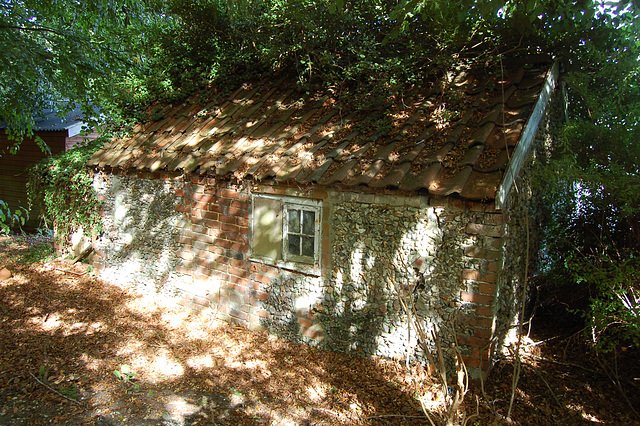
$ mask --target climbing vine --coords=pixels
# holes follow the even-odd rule
[[[105,138],[99,138],[77,146],[67,151],[41,161],[30,168],[27,189],[30,204],[38,209],[46,227],[55,226],[59,236],[64,237],[80,227],[86,230],[100,229],[99,202],[92,185],[92,172],[86,165],[90,156],[104,144]]]

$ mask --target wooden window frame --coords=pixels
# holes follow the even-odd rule
[[[320,263],[321,259],[322,225],[322,202],[317,200],[285,196],[255,193],[252,197],[250,219],[250,233],[249,256],[250,260],[273,265],[282,268],[316,276],[320,276],[321,272]],[[281,249],[280,254],[281,258],[273,258],[262,256],[254,251],[254,237],[257,231],[256,217],[255,215],[256,209],[255,205],[258,198],[274,200],[280,203],[280,210],[276,215],[281,214]],[[288,240],[289,236],[288,221],[288,212],[291,210],[308,211],[313,211],[315,215],[314,234],[314,254],[312,258],[308,256],[297,256],[293,255],[288,252]]]

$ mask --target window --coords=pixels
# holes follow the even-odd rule
[[[319,270],[321,204],[317,201],[287,197],[280,197],[254,194],[252,200],[251,235],[251,257],[268,263],[314,273],[309,269]]]

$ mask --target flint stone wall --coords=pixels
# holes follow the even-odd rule
[[[144,293],[173,297],[179,294],[178,290],[189,277],[175,270],[183,261],[177,256],[181,248],[178,238],[185,224],[182,213],[176,212],[175,206],[182,198],[175,195],[176,189],[184,185],[180,182],[174,182],[170,180],[142,179],[130,176],[99,173],[94,176],[94,188],[102,204],[102,236],[93,243],[99,258],[100,277],[110,282],[123,283],[128,287]]]
[[[415,331],[408,327],[408,317],[397,294],[413,294],[420,320],[427,331],[438,329],[451,364],[452,346],[456,340],[470,369],[485,369],[491,348],[489,343],[494,331],[496,277],[502,257],[503,216],[489,205],[423,197],[316,190],[303,193],[294,188],[259,186],[248,188],[211,179],[146,175],[141,177],[100,172],[95,175],[95,188],[103,201],[104,227],[102,235],[94,240],[96,269],[105,280],[147,292],[178,298],[195,309],[205,310],[222,319],[330,350],[393,357],[409,356],[426,363],[426,355],[420,352]],[[252,192],[322,200],[322,271],[319,277],[253,260],[249,254],[249,223]]]

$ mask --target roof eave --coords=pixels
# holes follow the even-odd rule
[[[556,59],[548,75],[543,88],[539,96],[533,111],[526,123],[523,133],[509,164],[502,181],[496,192],[495,203],[496,209],[503,209],[513,186],[533,145],[535,137],[558,80],[559,72],[559,61]]]

